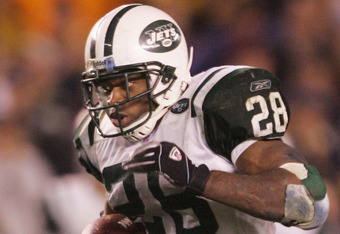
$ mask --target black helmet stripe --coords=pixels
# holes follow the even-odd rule
[[[120,19],[126,12],[135,7],[141,5],[139,4],[133,4],[135,5],[130,5],[126,7],[116,14],[113,18],[109,25],[108,29],[106,33],[104,45],[104,56],[107,56],[112,55],[112,50],[113,36],[117,25]]]
[[[95,58],[95,49],[96,39],[92,38],[91,40],[90,51],[90,57],[91,59]]]

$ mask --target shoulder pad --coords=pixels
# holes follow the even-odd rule
[[[89,145],[92,145],[93,143],[95,127],[95,124],[93,123],[91,118],[89,114],[85,116],[85,117],[82,121],[78,127],[75,132],[74,141],[78,138],[82,139],[82,141],[85,141],[89,143]]]
[[[288,124],[289,116],[289,110],[288,105],[280,90],[280,83],[278,78],[271,73],[262,69],[250,67],[231,66],[229,67],[222,67],[209,75],[203,80],[192,99],[192,117],[198,117],[203,118],[204,124],[204,130],[207,142],[211,149],[216,153],[225,156],[230,160],[230,155],[232,151],[236,146],[244,141],[251,139],[273,138],[282,137]]]
[[[220,66],[222,67],[217,67],[209,70],[203,73],[199,74],[204,76],[201,80],[200,84],[193,95],[191,100],[192,104],[192,109],[191,113],[192,117],[196,117],[198,115],[202,115],[202,112],[200,111],[202,108],[203,101],[205,97],[212,87],[214,87],[217,82],[221,79],[225,77],[231,77],[237,74],[242,72],[246,69],[247,69],[251,68],[247,66]]]
[[[85,167],[86,171],[91,174],[98,180],[103,183],[102,175],[100,172],[91,161],[88,155],[91,147],[93,144],[94,135],[95,131],[95,126],[90,116],[88,114],[83,120],[77,129],[75,133],[75,136],[73,140],[74,145],[77,150],[78,154],[78,158],[81,165]]]

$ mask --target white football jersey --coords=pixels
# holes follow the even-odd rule
[[[182,189],[171,183],[161,174],[156,172],[132,174],[122,169],[121,163],[132,158],[134,150],[147,143],[166,141],[174,143],[182,149],[195,165],[206,164],[210,170],[216,170],[234,173],[236,160],[245,149],[259,139],[267,137],[273,138],[282,136],[288,123],[288,107],[279,91],[279,84],[276,77],[264,70],[247,67],[233,66],[215,67],[193,77],[192,82],[180,99],[165,115],[154,131],[142,141],[137,142],[130,142],[123,137],[105,138],[99,136],[89,116],[86,117],[78,129],[75,138],[75,144],[79,152],[81,162],[87,170],[105,185],[108,197],[108,202],[112,209],[129,217],[134,218],[141,217],[149,233],[275,233],[274,223],[256,218],[238,210],[216,202],[184,193]],[[110,120],[104,117],[101,121],[101,126],[109,125]]]

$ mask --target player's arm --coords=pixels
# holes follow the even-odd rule
[[[269,72],[262,69],[250,68],[236,70],[220,78],[204,97],[202,108],[204,117],[205,131],[207,142],[213,151],[217,154],[223,155],[235,164],[238,174],[231,174],[212,171],[204,193],[206,197],[219,201],[244,211],[254,216],[273,221],[279,221],[287,225],[298,225],[304,228],[310,228],[315,227],[323,223],[328,213],[328,201],[326,195],[325,186],[315,167],[309,165],[297,151],[278,140],[273,140],[282,137],[287,128],[289,120],[289,106],[281,92],[279,79]],[[258,141],[250,146],[246,143],[253,142]],[[246,149],[242,154],[240,149]]]
[[[239,158],[236,165],[239,173],[229,173],[217,171],[211,171],[202,195],[206,197],[223,203],[246,212],[254,216],[265,219],[275,221],[281,221],[284,216],[284,204],[286,193],[286,185],[293,184],[301,185],[300,180],[293,174],[283,169],[279,166],[289,162],[295,162],[288,153],[296,155],[295,151],[289,149],[280,141],[258,141],[247,149]]]
[[[329,205],[324,184],[320,176],[313,166],[307,164],[299,152],[283,143],[279,140],[271,141],[259,141],[254,144],[244,151],[237,161],[236,165],[239,172],[238,174],[233,174],[216,171],[211,171],[210,175],[202,195],[206,197],[223,203],[243,211],[256,217],[277,222],[281,222],[286,225],[296,225],[302,228],[308,229],[317,227],[323,223],[327,217]]]
[[[328,215],[329,203],[326,193],[325,186],[318,172],[313,166],[306,164],[299,153],[279,140],[257,142],[244,151],[237,161],[238,174],[211,170],[203,164],[197,166],[192,163],[189,157],[177,146],[168,142],[153,143],[145,145],[137,151],[132,160],[124,163],[122,168],[135,172],[159,171],[176,184],[185,189],[187,193],[206,197],[243,211],[256,217],[272,221],[280,222],[288,226],[294,225],[306,229],[316,228],[324,223]]]

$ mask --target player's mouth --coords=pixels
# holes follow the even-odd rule
[[[118,115],[115,111],[114,113],[110,113],[109,116],[114,126],[119,127],[119,126],[123,127],[127,126],[128,122],[129,122],[129,118],[126,114],[122,113],[118,113]],[[119,119],[118,117],[119,114]],[[119,120],[120,117],[120,122]]]

